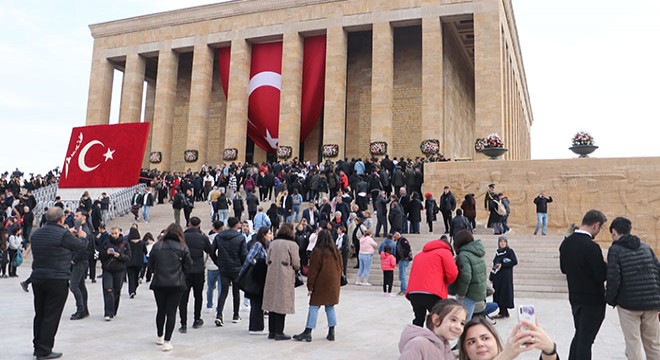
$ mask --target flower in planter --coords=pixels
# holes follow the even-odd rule
[[[375,142],[371,142],[370,145],[370,153],[373,155],[385,155],[387,152],[387,143],[382,141],[377,141]]]
[[[323,147],[322,154],[323,152],[323,157],[329,158],[333,158],[338,156],[338,152],[339,146],[336,144],[324,144]]]
[[[500,136],[496,133],[490,133],[487,137],[483,138],[477,138],[475,142],[475,151],[480,152],[488,148],[504,148],[504,144]]]
[[[199,156],[198,150],[185,150],[184,153],[184,158],[185,162],[192,163],[197,161]]]
[[[486,148],[486,142],[484,138],[477,138],[474,145],[475,149],[475,151],[480,152],[485,148]]]
[[[277,154],[278,158],[283,159],[287,159],[291,157],[292,153],[292,147],[290,146],[279,146],[277,150]]]
[[[225,148],[223,154],[223,160],[228,161],[233,161],[237,159],[238,155],[238,150],[235,148]]]
[[[431,155],[438,154],[440,150],[440,143],[438,139],[428,139],[423,141],[422,141],[420,145],[420,151],[424,154],[428,156]]]
[[[572,141],[572,146],[593,146],[594,144],[594,140],[592,136],[587,132],[583,131],[579,131],[573,136]]]
[[[158,164],[162,162],[162,153],[160,152],[151,152],[149,156],[149,159],[150,163],[154,164]]]

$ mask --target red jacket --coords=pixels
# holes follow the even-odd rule
[[[452,283],[456,280],[458,273],[458,269],[448,244],[439,240],[434,240],[425,244],[422,252],[415,256],[413,261],[407,290],[407,294],[419,292],[433,294],[438,296],[442,299],[446,299],[448,295],[448,285]]]
[[[396,267],[396,261],[395,256],[384,251],[382,252],[381,253],[381,266],[383,271],[387,271],[391,270],[393,271]]]

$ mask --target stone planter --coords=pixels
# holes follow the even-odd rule
[[[581,158],[586,158],[590,157],[588,155],[592,153],[597,149],[598,149],[598,146],[592,145],[577,145],[569,148],[571,151],[580,156],[578,157]]]
[[[508,149],[499,147],[492,147],[490,148],[485,148],[481,150],[482,151],[480,152],[489,157],[490,160],[495,160],[497,159],[508,151]]]

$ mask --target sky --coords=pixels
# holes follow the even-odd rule
[[[576,157],[569,150],[571,136],[581,130],[590,132],[599,148],[592,157],[621,157],[660,156],[660,143],[657,139],[660,119],[660,41],[656,38],[660,33],[660,0],[631,0],[626,2],[615,0],[562,0],[548,1],[514,0],[513,4],[534,120],[532,127],[532,159],[560,159]],[[0,171],[11,170],[17,167],[26,172],[44,173],[63,163],[72,127],[85,125],[85,121],[93,40],[87,25],[107,21],[216,2],[199,0],[117,0],[113,1],[83,0],[39,1],[35,0],[11,0],[0,2],[0,123],[3,129],[3,153],[0,157]],[[111,122],[116,122],[122,76],[115,76]]]

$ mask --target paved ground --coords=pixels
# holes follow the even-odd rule
[[[155,302],[147,284],[141,286],[135,299],[129,299],[124,286],[118,316],[112,322],[104,322],[102,315],[103,302],[100,282],[92,284],[88,281],[90,317],[79,321],[68,321],[69,315],[75,312],[75,300],[69,296],[56,340],[55,351],[62,351],[67,359],[148,359],[165,358],[188,359],[244,358],[249,359],[310,359],[310,355],[315,359],[398,359],[398,342],[402,328],[412,320],[411,306],[403,297],[387,298],[377,291],[360,291],[343,287],[340,303],[337,307],[337,342],[325,341],[326,321],[322,311],[311,343],[301,343],[293,341],[275,342],[262,336],[250,336],[247,332],[248,310],[242,307],[241,315],[245,320],[238,324],[229,323],[222,327],[214,327],[212,314],[203,314],[205,325],[199,329],[189,328],[187,335],[176,332],[173,337],[174,351],[164,354],[155,343]],[[32,353],[32,294],[23,292],[18,283],[29,275],[30,258],[18,269],[19,279],[0,279],[0,292],[2,299],[0,318],[3,330],[0,336],[0,359],[29,359]],[[516,304],[535,304],[541,325],[557,341],[559,353],[566,359],[573,332],[571,312],[567,300],[516,298]],[[594,359],[624,359],[624,344],[616,312],[610,308],[594,347]],[[302,287],[296,290],[296,314],[287,316],[285,332],[291,335],[304,330],[307,308],[306,290]],[[173,219],[170,205],[160,205],[152,209],[152,221],[147,224],[140,222],[140,233],[148,231],[157,233]],[[514,317],[496,324],[502,338],[506,339],[517,322]],[[203,229],[209,229],[208,206],[199,203],[193,213],[203,219]],[[126,229],[132,222],[132,217],[124,217],[112,222]],[[231,318],[231,293],[225,309],[225,319]],[[521,359],[538,359],[538,353],[525,354]],[[192,318],[192,298],[189,307],[189,318]]]

